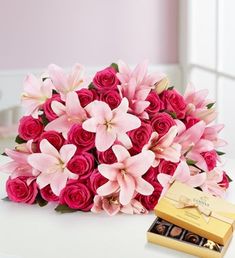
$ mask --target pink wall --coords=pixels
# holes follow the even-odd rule
[[[163,63],[178,63],[178,0],[65,0],[41,0],[37,1],[27,0],[0,0],[0,69],[40,68],[45,66],[49,63],[53,62],[63,66],[69,66],[77,61],[87,65],[96,65],[107,64],[120,58],[131,64],[133,64],[145,58],[149,58],[152,64]]]

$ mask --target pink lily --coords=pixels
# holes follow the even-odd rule
[[[225,193],[225,189],[219,186],[219,184],[222,180],[223,178],[223,171],[222,169],[217,167],[218,168],[215,168],[211,171],[206,172],[206,179],[205,181],[200,187],[203,191],[219,197],[224,197]]]
[[[182,147],[182,155],[186,156],[189,159],[196,161],[196,165],[200,168],[205,171],[207,170],[207,166],[205,160],[201,154],[203,152],[205,152],[210,151],[214,149],[214,146],[212,142],[208,140],[204,139],[202,139],[202,136],[204,132],[206,127],[205,122],[201,121],[184,131],[182,131],[182,133],[176,137],[175,141],[181,145]]]
[[[24,91],[21,98],[22,102],[22,105],[25,107],[26,111],[26,115],[31,115],[35,118],[38,118],[38,112],[40,108],[45,102],[48,99],[52,97],[52,92],[53,86],[51,80],[47,79],[42,82],[33,75],[31,74],[26,77],[24,83]]]
[[[192,84],[188,84],[186,91],[184,95],[185,102],[188,104],[187,109],[187,113],[191,115],[201,119],[202,120],[207,124],[211,123],[216,117],[217,113],[214,107],[208,109],[207,106],[209,104],[213,102],[205,98],[208,96],[208,90],[202,90],[196,91],[193,85]]]
[[[83,66],[79,64],[75,64],[70,73],[67,75],[63,69],[56,65],[55,64],[51,64],[48,68],[48,72],[49,76],[51,79],[56,90],[60,93],[62,101],[63,100],[65,100],[68,93],[88,86],[89,82],[84,78],[84,70]]]
[[[125,205],[129,204],[132,198],[134,197],[135,191],[144,195],[151,195],[154,190],[153,186],[146,181],[141,177],[151,166],[153,162],[154,158],[153,152],[149,151],[145,151],[136,155],[131,157],[129,153],[123,146],[119,145],[114,145],[112,148],[117,158],[118,162],[110,165],[106,164],[102,164],[98,166],[98,169],[101,174],[109,180],[109,181],[97,189],[98,195],[102,196],[106,196],[116,192],[120,190],[119,197],[120,204]]]
[[[186,163],[185,161],[181,161],[178,165],[173,175],[171,176],[167,174],[162,173],[158,174],[157,178],[163,188],[161,195],[163,197],[171,185],[174,181],[178,181],[186,184],[192,187],[198,187],[202,185],[205,181],[206,179],[206,175],[205,173],[201,173],[196,175],[190,175],[190,172],[189,167]]]
[[[137,114],[144,118],[148,118],[148,114],[144,110],[148,107],[150,103],[146,99],[150,91],[155,87],[154,85],[166,76],[163,74],[152,74],[148,75],[147,72],[148,61],[147,60],[137,65],[133,72],[124,62],[120,61],[118,62],[119,72],[117,75],[121,83],[119,86],[119,90],[122,96],[128,98],[130,105],[130,110],[136,114]]]
[[[167,133],[163,137],[159,138],[159,136],[157,132],[153,132],[148,143],[143,147],[143,150],[150,150],[155,154],[155,158],[154,162],[152,166],[155,167],[159,164],[160,160],[160,159],[164,159],[168,161],[175,162],[179,162],[181,154],[181,145],[177,143],[173,142],[177,134],[178,130],[177,131],[177,126],[172,126]]]
[[[22,176],[30,177],[37,176],[40,172],[36,169],[31,166],[28,162],[28,156],[33,153],[32,148],[32,140],[31,140],[26,143],[28,144],[22,144],[24,145],[23,149],[19,144],[19,147],[14,150],[9,149],[5,149],[5,153],[13,160],[9,162],[0,167],[0,170],[9,174],[12,179]]]
[[[203,132],[202,138],[210,141],[213,143],[215,148],[226,146],[227,142],[219,138],[218,135],[220,132],[224,127],[224,125],[222,124],[216,124],[218,125],[213,125],[206,127],[204,133]]]
[[[67,138],[67,133],[70,129],[73,124],[82,124],[83,121],[87,118],[86,111],[81,107],[80,102],[78,96],[75,92],[69,92],[66,96],[66,100],[65,105],[57,101],[53,101],[52,104],[52,109],[58,116],[59,117],[49,123],[45,128],[46,131],[54,130],[60,132],[62,132],[64,137]]]
[[[37,178],[37,183],[40,189],[50,184],[52,190],[55,195],[59,196],[61,191],[65,186],[68,179],[77,179],[78,176],[69,171],[67,167],[68,162],[72,158],[76,151],[76,146],[72,144],[63,145],[59,151],[44,138],[40,143],[40,147],[41,153],[35,153],[28,156],[28,161],[31,166],[41,172]]]
[[[140,127],[141,123],[139,118],[131,114],[127,114],[128,108],[128,100],[125,98],[123,98],[119,106],[115,109],[111,110],[109,106],[105,102],[99,101],[94,101],[86,106],[85,108],[91,117],[85,121],[84,121],[82,125],[83,129],[87,131],[96,133],[95,142],[96,147],[98,151],[104,151],[111,147],[116,140],[120,141],[123,144],[128,148],[132,148],[132,144],[130,139],[126,132]]]
[[[111,216],[115,215],[119,212],[121,212],[127,214],[145,214],[148,212],[147,211],[142,204],[138,201],[134,199],[131,200],[129,204],[122,206],[119,201],[118,194],[114,194],[109,196],[104,196],[104,197],[96,195],[94,198],[94,204],[91,210],[94,213],[99,213],[103,211],[104,210],[107,214]]]

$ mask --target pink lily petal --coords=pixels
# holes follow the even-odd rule
[[[164,148],[165,148],[171,145],[173,142],[177,134],[178,130],[177,131],[177,126],[172,126],[166,134],[162,137],[161,138],[158,142],[158,146],[159,145]]]
[[[102,210],[102,197],[101,197],[97,195],[94,197],[94,203],[92,209],[91,207],[91,212],[96,213],[100,213]]]
[[[202,152],[210,151],[214,149],[214,146],[212,142],[204,139],[200,139],[196,145],[194,149],[194,151],[201,153]]]
[[[151,195],[153,193],[154,189],[154,187],[149,183],[147,181],[140,177],[136,178],[136,191],[141,194],[144,195]]]
[[[108,215],[113,216],[117,214],[120,210],[120,204],[110,203],[108,199],[104,198],[103,202],[103,206],[102,206],[105,211],[106,211]]]
[[[114,113],[117,114],[122,114],[127,112],[128,110],[128,106],[129,104],[127,98],[123,98],[121,102],[118,107],[113,110]]]
[[[73,157],[77,149],[77,147],[75,145],[71,144],[65,144],[67,145],[63,145],[60,150],[60,154],[62,161],[66,164],[67,164],[69,160]]]
[[[185,183],[190,186],[193,187],[198,187],[202,185],[203,185],[204,181],[205,183],[206,177],[206,173],[201,173],[190,177]]]
[[[68,177],[66,173],[55,173],[52,179],[50,184],[52,191],[55,195],[59,196],[59,195],[61,191],[66,185],[67,179]]]
[[[158,153],[157,156],[158,159],[164,159],[168,161],[174,162],[176,162],[174,163],[179,162],[181,153],[180,154],[181,149],[181,145],[176,143],[173,143],[171,146],[165,149],[164,150],[162,153]]]
[[[118,190],[119,186],[117,182],[115,181],[108,181],[108,182],[98,188],[97,191],[98,195],[103,196],[105,196],[113,193]]]
[[[133,208],[130,202],[129,204],[122,206],[120,210],[122,213],[129,214],[131,215],[134,214]]]
[[[157,179],[159,182],[163,187],[164,188],[168,186],[169,184],[170,179],[171,181],[171,176],[167,174],[163,173],[159,173],[157,176]]]
[[[192,160],[196,161],[196,166],[200,168],[204,171],[207,171],[207,165],[205,160],[200,154],[200,153],[193,152],[189,152],[187,155],[187,159],[188,158]]]
[[[67,76],[63,70],[63,69],[58,66],[54,64],[50,64],[48,68],[49,75],[52,80],[53,84],[58,91],[63,93],[66,88],[67,84]]]
[[[129,137],[126,133],[118,133],[117,138],[118,142],[119,141],[128,149],[132,148],[132,146],[133,146],[131,141]]]
[[[119,200],[122,205],[126,205],[130,202],[133,197],[135,189],[135,182],[133,178],[127,174],[123,175],[119,174],[117,177],[117,180],[120,187],[120,191]]]
[[[70,129],[71,125],[68,121],[67,116],[63,115],[59,117],[52,121],[48,124],[46,125],[45,130],[45,131],[49,131],[54,130],[60,132],[61,132],[66,136],[68,130]]]
[[[80,63],[79,65],[78,63],[74,65],[72,69],[71,73],[68,77],[68,84],[72,86],[69,87],[72,89],[76,89],[80,86],[82,85],[83,79],[82,79],[84,76],[84,68]]]
[[[126,132],[132,130],[141,126],[141,122],[139,118],[136,116],[129,114],[121,114],[123,115],[116,116],[112,121],[113,125],[114,123],[117,128],[118,126],[119,132]]]
[[[87,120],[83,122],[82,127],[84,130],[91,132],[96,132],[98,124],[98,122],[96,118],[95,117],[93,118],[87,119]]]
[[[110,180],[113,181],[115,181],[120,170],[121,168],[122,170],[123,166],[121,163],[114,163],[110,165],[106,164],[100,164],[98,167],[99,172],[105,177]]]
[[[116,140],[116,136],[115,132],[107,130],[106,127],[106,125],[99,125],[97,128],[96,136],[95,140],[95,144],[98,151],[104,151],[111,147],[115,140]]]
[[[149,168],[152,165],[155,158],[155,156],[153,152],[151,151],[143,151],[143,152],[131,157],[130,158],[126,160],[126,166],[128,173],[129,173],[135,177],[138,177],[144,174]]]
[[[122,162],[126,159],[130,157],[130,155],[128,151],[123,146],[119,145],[114,145],[112,148],[112,149],[114,153],[117,158],[118,162]]]
[[[81,107],[80,102],[78,96],[76,92],[68,92],[66,96],[66,110],[69,115],[72,116],[78,117],[78,113],[79,115],[79,116],[84,118],[86,117],[86,113],[84,109]]]
[[[28,163],[33,167],[38,170],[46,174],[50,174],[56,172],[51,168],[53,167],[56,162],[57,164],[57,159],[54,157],[50,155],[42,153],[35,153],[30,155],[29,155],[28,159]]]
[[[137,65],[133,72],[133,76],[137,78],[136,79],[138,83],[142,82],[142,81],[144,78],[147,72],[148,62],[148,60],[144,60],[143,62]]]
[[[52,101],[51,106],[52,109],[56,115],[60,116],[64,114],[66,109],[64,105],[61,103],[57,101]]]
[[[59,152],[58,151],[48,140],[44,139],[40,142],[40,149],[42,153],[54,156],[56,158],[60,157],[59,156]]]
[[[47,174],[41,173],[37,178],[36,180],[39,187],[39,189],[41,189],[50,184],[51,181],[54,175],[55,174]]]

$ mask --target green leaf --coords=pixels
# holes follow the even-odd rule
[[[43,207],[47,205],[48,203],[49,202],[45,200],[41,197],[40,193],[36,198],[36,203],[41,207]]]
[[[209,103],[207,106],[208,109],[210,109],[214,106],[215,102],[213,103]]]
[[[115,63],[113,63],[109,66],[112,67],[117,71],[115,72],[119,72],[119,69],[117,64]]]
[[[173,90],[174,88],[174,86],[172,86],[167,89],[168,90]]]
[[[175,112],[165,111],[166,112],[174,119],[177,119],[177,114]]]
[[[186,161],[188,165],[194,165],[198,162],[190,159],[187,159]]]
[[[15,141],[16,143],[21,144],[27,142],[23,139],[18,135],[17,134]]]
[[[55,209],[55,211],[62,213],[70,213],[75,212],[78,210],[72,209],[66,205],[63,205],[59,204]]]
[[[93,83],[91,82],[88,86],[89,91],[90,90],[95,88]]]
[[[234,181],[226,174],[227,177],[229,182],[230,182]]]
[[[9,202],[10,200],[8,196],[5,197],[1,199],[4,201],[5,201]]]
[[[224,155],[225,153],[226,152],[216,151],[216,153],[220,156]]]

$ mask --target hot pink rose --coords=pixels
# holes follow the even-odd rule
[[[110,90],[112,91],[108,91],[102,94],[101,93],[100,100],[106,102],[110,107],[112,109],[116,108],[121,102],[121,98],[119,94],[116,90]]]
[[[92,173],[90,177],[90,185],[92,190],[96,195],[96,190],[101,186],[107,182],[108,182],[108,179],[107,179],[103,176],[101,174],[98,170],[99,169],[95,169]]]
[[[107,67],[107,68],[101,71],[97,72],[94,78],[93,79],[93,83],[96,88],[97,89],[101,91],[112,90],[112,89],[116,89],[119,82],[118,78],[116,77],[116,73],[115,69],[111,67]]]
[[[43,130],[43,126],[40,120],[39,119],[35,119],[31,116],[25,116],[20,119],[18,131],[20,137],[25,140],[27,141],[32,139],[35,141],[39,138]]]
[[[11,201],[24,203],[33,204],[35,201],[36,197],[38,193],[37,185],[35,180],[31,181],[28,185],[27,180],[29,178],[21,176],[23,177],[14,178],[14,179],[9,178],[6,183],[6,188],[7,194],[9,198]]]
[[[147,196],[146,196],[139,194],[136,197],[136,198],[146,209],[150,211],[154,209],[157,204],[160,197],[162,190],[162,186],[158,183],[156,182],[151,184],[154,186],[154,191],[151,195]]]
[[[215,150],[213,150],[211,151],[205,152],[201,153],[201,154],[205,160],[209,171],[213,170],[215,168],[217,161],[217,154]]]
[[[75,180],[70,180],[67,184],[65,188],[61,191],[59,199],[60,204],[66,204],[72,209],[80,210],[85,211],[89,211],[91,208],[93,204],[93,198],[94,196],[92,192],[84,183],[80,183],[79,181]]]
[[[62,134],[55,131],[45,131],[47,132],[43,132],[40,137],[38,141],[39,145],[41,141],[41,140],[46,139],[58,150],[60,150],[60,149],[63,145],[65,140],[62,135]]]
[[[91,90],[87,89],[81,89],[77,91],[78,96],[80,101],[81,106],[84,107],[90,103],[98,98],[96,91],[92,89]]]
[[[41,189],[40,192],[43,199],[49,202],[57,202],[59,199],[59,197],[54,194],[51,189],[50,185],[47,185],[47,186]]]
[[[151,116],[155,114],[159,111],[163,109],[164,108],[164,104],[163,103],[160,99],[158,94],[154,91],[151,91],[149,95],[147,96],[146,101],[149,101],[150,103],[150,105],[144,110]]]
[[[59,94],[53,94],[52,98],[46,100],[46,101],[43,106],[43,108],[46,118],[50,121],[51,121],[57,118],[58,117],[54,112],[52,109],[51,105],[52,101],[55,101],[62,102],[62,101]]]
[[[67,166],[68,169],[73,173],[77,174],[79,179],[85,179],[90,176],[94,168],[94,157],[90,153],[84,152],[82,154],[74,155],[70,160]]]
[[[145,173],[143,177],[147,182],[151,183],[151,184],[157,180],[158,171],[156,166],[156,168],[150,167],[150,169]]]
[[[92,149],[95,145],[95,134],[87,131],[83,129],[81,125],[74,124],[76,125],[73,125],[68,133],[68,143],[71,143],[77,146],[78,148],[78,152],[88,151],[88,150]]]
[[[175,125],[175,121],[174,120],[169,114],[165,113],[157,113],[152,117],[151,122],[154,131],[156,131],[159,135],[159,137],[161,137],[167,133],[171,127]]]
[[[182,119],[185,117],[186,107],[186,103],[183,97],[175,90],[166,90],[163,92],[161,97],[167,111],[174,112],[176,115],[178,119]]]
[[[140,127],[129,132],[128,133],[129,136],[133,144],[133,145],[132,149],[136,152],[140,152],[145,144],[149,141],[152,131],[152,126],[149,124],[142,122],[141,126]]]
[[[201,121],[200,119],[189,115],[189,116],[186,117],[185,122],[186,129],[190,128],[191,127],[195,124]]]
[[[223,172],[223,178],[221,182],[219,184],[220,186],[226,189],[229,187],[229,180],[226,173],[227,172]]]
[[[111,164],[115,163],[116,161],[117,163],[117,159],[112,149],[113,148],[109,148],[109,149],[103,152],[101,152],[97,151],[98,159],[100,163]]]
[[[158,169],[159,173],[163,173],[167,174],[171,176],[173,175],[178,165],[178,163],[174,163],[170,161],[162,160],[161,161],[159,164]]]

